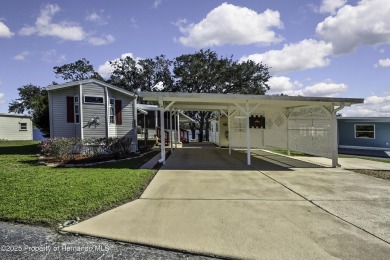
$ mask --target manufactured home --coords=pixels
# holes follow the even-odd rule
[[[14,114],[0,113],[0,139],[9,140],[33,140],[33,130],[31,116]]]
[[[127,137],[135,141],[137,136],[136,129],[136,95],[128,91],[94,79],[84,80],[57,85],[53,85],[46,88],[48,90],[50,129],[50,138],[61,137],[75,137],[83,139],[95,137],[99,138],[120,137]]]
[[[339,152],[344,154],[365,155],[369,156],[390,157],[390,117],[337,117],[338,127]]]

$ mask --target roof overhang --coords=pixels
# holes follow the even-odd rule
[[[3,117],[10,117],[23,118],[27,118],[31,119],[33,117],[29,115],[19,114],[12,114],[4,113],[0,113],[0,116]]]
[[[390,122],[390,117],[338,117],[337,120],[340,121],[358,122]]]
[[[114,90],[128,96],[136,98],[135,97],[137,96],[135,94],[131,92],[126,90],[98,80],[94,79],[89,79],[85,80],[77,81],[72,82],[55,85],[51,85],[45,88],[48,91],[53,91],[70,87],[78,86],[80,85],[92,83]]]
[[[140,95],[144,101],[154,102],[161,107],[181,110],[194,111],[208,111],[225,110],[231,107],[236,107],[236,104],[242,104],[257,105],[258,107],[277,108],[290,108],[306,106],[349,106],[356,104],[364,103],[364,99],[352,98],[315,97],[289,96],[252,95],[236,94],[197,93],[167,92],[141,92]]]
[[[137,110],[140,111],[142,111],[141,110],[146,112],[146,115],[148,112],[146,111],[158,111],[159,109],[160,108],[156,105],[141,104],[137,104]],[[181,111],[179,113],[180,121],[184,123],[188,123],[195,122],[197,121],[193,119],[185,114]]]

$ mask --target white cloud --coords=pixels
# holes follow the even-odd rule
[[[14,60],[21,61],[25,61],[28,55],[29,56],[31,53],[28,51],[24,51],[20,53],[15,56],[14,55]]]
[[[5,97],[4,93],[0,92],[0,105],[5,103]],[[0,87],[2,83],[0,80]]]
[[[241,61],[252,60],[259,63],[262,62],[270,67],[270,71],[275,73],[304,70],[308,69],[328,66],[330,63],[330,59],[328,58],[332,52],[332,48],[331,44],[311,39],[306,39],[294,44],[287,44],[280,50],[273,50],[260,54],[254,54],[240,58]]]
[[[132,17],[130,21],[132,27],[137,28],[139,27],[138,24],[137,20],[133,17]]]
[[[390,96],[380,96],[372,95],[374,96],[370,96],[365,99],[365,104],[370,104],[368,105],[375,104],[381,104],[385,103],[390,102]]]
[[[0,91],[0,105],[5,103],[5,97],[4,93],[1,93]]]
[[[6,24],[0,21],[0,38],[11,38],[14,34],[9,28]]]
[[[89,13],[86,17],[86,21],[87,21],[95,23],[99,25],[104,25],[108,24],[108,22],[109,16],[104,16],[104,11],[102,10],[101,9],[100,14],[96,12]]]
[[[316,29],[316,33],[325,40],[332,43],[334,53],[339,54],[348,53],[356,49],[360,45],[374,45],[390,43],[390,5],[388,0],[360,0],[356,6],[346,5],[339,10],[336,15],[327,17],[324,21],[318,24]]]
[[[86,37],[86,33],[84,32],[83,28],[73,23],[65,22],[55,23],[52,21],[55,14],[61,10],[59,6],[55,4],[49,4],[44,6],[41,10],[40,16],[37,19],[34,26],[27,26],[23,27],[20,31],[20,35],[27,36],[31,35],[36,34],[40,36],[49,36],[56,37],[60,38],[64,40],[77,41],[81,41]]]
[[[162,4],[162,0],[155,0],[153,4],[153,8],[156,8]]]
[[[282,76],[278,77],[272,77],[268,82],[270,89],[267,93],[272,95],[275,94],[283,94],[291,96],[304,96],[327,97],[334,97],[339,95],[342,93],[347,91],[348,87],[346,84],[340,83],[334,83],[330,80],[326,80],[326,81],[307,86],[304,86],[301,82],[297,81],[292,81],[289,77]]]
[[[355,117],[390,117],[390,96],[378,96],[374,95],[366,98],[364,104],[355,105],[351,107],[347,107],[340,112],[344,115],[342,116]]]
[[[88,40],[89,43],[96,46],[105,45],[113,43],[115,40],[115,39],[110,33],[109,35],[105,35],[101,37],[90,37]]]
[[[266,94],[272,94],[270,95],[276,94],[297,95],[296,90],[297,88],[301,88],[302,86],[301,82],[295,81],[291,81],[291,79],[287,77],[283,76],[278,76],[280,77],[273,77],[269,79],[268,84],[270,86],[270,90],[266,92],[268,93]]]
[[[54,62],[61,63],[67,60],[66,56],[62,54],[63,55],[59,55],[55,49],[53,49],[46,51],[42,52],[42,55],[41,60],[47,63],[52,63]]]
[[[321,7],[320,5],[319,12],[322,13],[328,13],[333,14],[340,8],[344,6],[347,2],[347,0],[322,0]]]
[[[333,97],[337,96],[342,93],[347,91],[348,90],[348,86],[347,85],[342,83],[338,84],[338,83],[325,82],[321,82],[310,86],[308,86],[302,90],[304,96],[308,96],[327,97]]]
[[[99,66],[98,69],[98,73],[104,78],[109,78],[112,72],[112,68],[109,61],[106,61],[104,64]],[[119,61],[120,59],[124,59],[127,57],[129,57],[137,61],[141,59],[140,57],[136,57],[131,53],[123,53],[120,58],[116,58],[110,61],[112,62]]]
[[[274,11],[267,9],[264,13],[259,13],[245,7],[241,7],[226,3],[225,2],[208,13],[203,20],[196,24],[192,23],[188,25],[185,19],[179,20],[176,24],[179,28],[180,32],[186,36],[180,37],[178,41],[183,45],[196,48],[201,48],[215,46],[219,46],[227,44],[239,45],[258,44],[268,44],[282,41],[281,37],[277,36],[270,28],[282,28],[283,24],[280,19],[280,15],[278,11]]]
[[[390,67],[390,58],[385,58],[387,59],[380,59],[376,65],[375,63],[375,67]]]

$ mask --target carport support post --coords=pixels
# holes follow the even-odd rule
[[[165,112],[163,108],[160,108],[160,116],[161,134],[160,138],[161,137],[160,141],[161,147],[161,160],[164,165],[165,163],[165,127],[164,112]]]
[[[175,111],[174,115],[175,123],[175,149],[177,149],[178,139],[178,134],[179,130],[178,125],[178,115],[179,111]]]
[[[170,125],[170,144],[171,154],[173,151],[173,142],[172,144],[173,139],[173,135],[172,122],[172,109],[170,109],[169,113],[170,121],[169,119]]]
[[[337,123],[336,112],[332,113],[332,127],[333,141],[332,158],[332,167],[335,168],[337,167],[338,163],[338,148],[337,131]]]
[[[251,165],[251,161],[250,144],[250,128],[249,113],[250,115],[249,104],[247,100],[246,105],[246,133],[247,139],[247,165]]]
[[[332,159],[332,167],[335,168],[338,166],[338,131],[337,116],[337,112],[341,110],[345,107],[345,103],[341,103],[339,107],[335,109],[333,106],[332,119],[332,128],[333,140]]]
[[[229,108],[228,113],[228,147],[229,155],[231,155],[231,115],[232,117],[231,112],[231,111]],[[219,131],[222,132],[220,131],[221,127],[222,126],[219,126]],[[221,135],[221,133],[219,134]],[[221,141],[221,138],[220,139]]]

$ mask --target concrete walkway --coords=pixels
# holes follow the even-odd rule
[[[308,168],[283,167],[272,163],[260,153],[252,157],[253,167],[245,166],[245,154],[237,150],[230,157],[225,150],[217,149],[212,146],[194,144],[177,150],[171,155],[166,164],[157,174],[140,199],[124,205],[65,229],[66,231],[128,242],[232,258],[261,259],[387,259],[390,254],[390,182],[340,169],[314,167]]]

